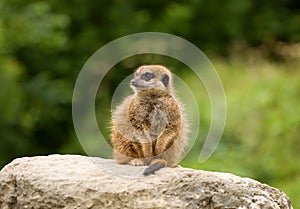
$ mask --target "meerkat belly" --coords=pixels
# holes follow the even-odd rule
[[[130,105],[129,114],[129,120],[134,128],[140,133],[137,139],[142,145],[143,152],[146,158],[147,157],[158,155],[162,153],[172,145],[174,141],[172,140],[166,139],[166,144],[162,150],[157,143],[162,144],[163,137],[169,137],[170,135],[165,133],[174,132],[179,133],[180,121],[180,116],[177,103],[173,100],[169,98],[160,98],[158,99],[153,99],[149,101],[132,101],[132,105]],[[160,142],[157,140],[160,139]]]

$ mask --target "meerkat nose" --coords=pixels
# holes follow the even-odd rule
[[[131,80],[131,85],[135,86],[136,85],[136,81],[135,80]]]

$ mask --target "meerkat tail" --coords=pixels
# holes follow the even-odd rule
[[[160,169],[167,166],[167,161],[163,159],[153,159],[151,162],[149,167],[144,170],[143,175],[145,176],[149,176],[147,175],[153,174]]]

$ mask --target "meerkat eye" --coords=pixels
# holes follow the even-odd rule
[[[168,86],[169,80],[170,79],[168,75],[165,74],[162,79],[162,82],[166,88],[167,84]]]
[[[154,74],[147,72],[141,75],[141,79],[147,81],[152,80],[150,79],[154,78]]]

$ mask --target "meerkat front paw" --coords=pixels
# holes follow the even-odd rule
[[[135,158],[135,159],[130,160],[128,164],[135,166],[141,166],[145,165],[144,162],[140,159]]]

